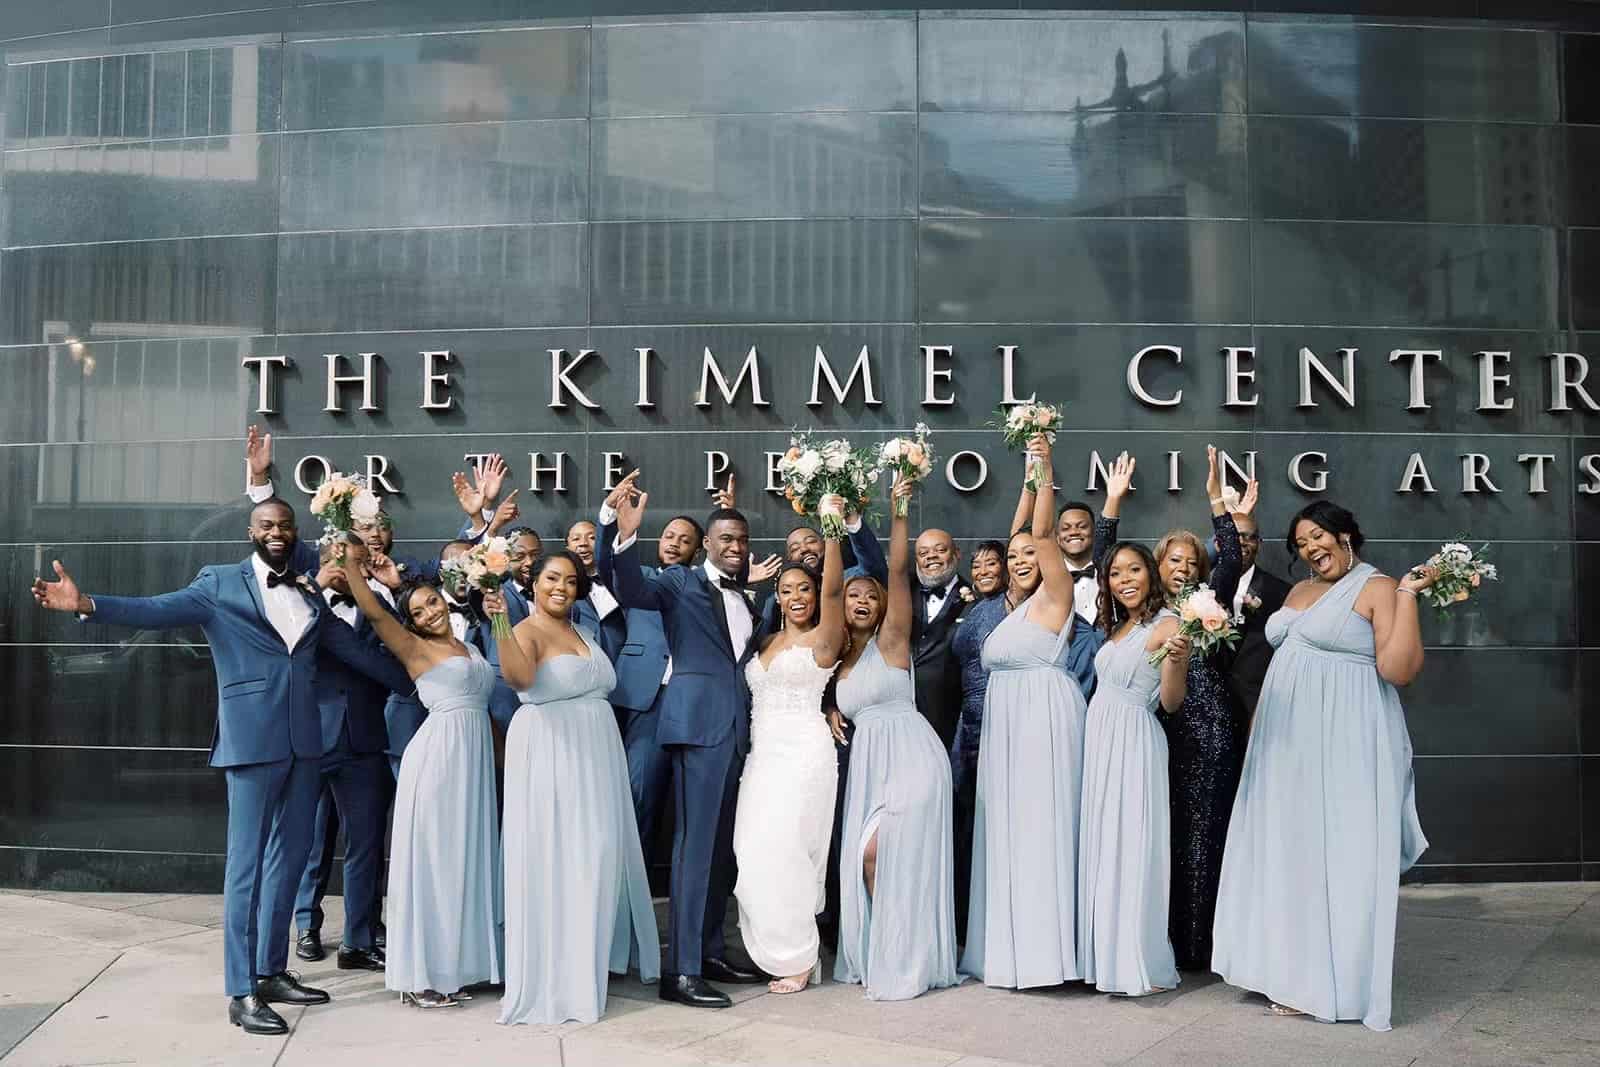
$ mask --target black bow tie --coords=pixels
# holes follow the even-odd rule
[[[471,612],[469,606],[462,604],[458,604],[447,601],[447,608],[450,614],[458,614],[470,616]]]
[[[297,576],[287,569],[280,574],[269,570],[266,577],[266,588],[271,589],[280,585],[295,585]]]
[[[357,607],[357,602],[353,596],[348,594],[335,592],[330,599],[330,605],[336,608],[342,606]]]
[[[735,579],[723,577],[718,577],[717,584],[721,589],[734,591],[742,594],[744,589],[744,585]]]
[[[947,593],[947,587],[942,585],[934,587],[924,587],[920,590],[925,603],[936,598],[944,598]]]
[[[1092,579],[1097,578],[1097,569],[1095,564],[1091,564],[1080,570],[1073,570],[1069,567],[1069,575],[1074,582],[1086,577]]]

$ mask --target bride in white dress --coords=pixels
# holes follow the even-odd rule
[[[775,993],[797,993],[820,976],[820,939],[814,917],[825,905],[825,879],[837,786],[837,762],[833,740],[821,707],[822,695],[847,640],[841,598],[842,568],[839,543],[827,541],[822,576],[798,563],[786,564],[776,578],[780,625],[745,666],[752,697],[751,746],[740,781],[732,840],[739,873],[734,890],[744,946],[753,963],[774,977],[768,988]],[[843,498],[827,497],[821,510],[842,516]]]

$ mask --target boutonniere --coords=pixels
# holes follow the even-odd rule
[[[295,583],[296,587],[305,594],[314,598],[320,598],[320,590],[306,575],[301,575],[296,578]]]
[[[742,591],[744,596],[749,603],[754,605],[756,601],[756,591],[752,588],[744,588]]]
[[[975,602],[976,596],[971,586],[962,586],[959,590],[959,595],[962,601],[967,604],[971,604]]]
[[[1246,593],[1242,603],[1243,608],[1245,612],[1253,612],[1259,610],[1262,606],[1262,601],[1259,596],[1252,593]]]

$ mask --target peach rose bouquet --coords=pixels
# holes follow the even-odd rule
[[[820,441],[810,432],[791,436],[790,447],[775,465],[785,495],[796,515],[817,515],[823,537],[836,540],[843,539],[846,533],[843,516],[819,513],[819,504],[823,497],[834,495],[843,496],[848,510],[864,508],[870,502],[872,487],[877,478],[876,458],[869,450],[852,448],[847,440],[840,438]]]
[[[1179,632],[1189,637],[1193,654],[1205,655],[1220,647],[1233,647],[1241,638],[1240,632],[1235,628],[1228,609],[1219,601],[1215,592],[1207,585],[1186,586],[1172,606],[1181,619]],[[1151,665],[1159,665],[1168,654],[1163,646],[1149,657]]]
[[[495,592],[513,576],[508,538],[496,536],[479,543],[452,561],[452,571],[463,578],[467,586],[483,592]],[[497,639],[510,636],[511,630],[508,616],[504,612],[491,616],[493,636]]]
[[[1032,398],[1008,409],[1001,407],[997,412],[1003,439],[1008,448],[1013,451],[1026,451],[1029,440],[1042,433],[1053,444],[1063,421],[1060,406],[1043,404]],[[1038,485],[1034,461],[1030,453],[1028,463],[1025,485],[1030,492],[1037,491]]]
[[[1463,541],[1445,543],[1425,564],[1437,569],[1437,577],[1433,584],[1419,593],[1420,598],[1430,604],[1442,616],[1454,605],[1468,600],[1484,581],[1498,581],[1497,567],[1485,559],[1487,543],[1475,550]]]
[[[920,483],[932,473],[934,456],[928,441],[931,431],[926,424],[919,423],[913,428],[913,437],[897,437],[883,443],[879,448],[877,470],[892,472],[895,482],[906,480]],[[908,514],[909,499],[896,498],[894,502],[894,512],[897,517],[904,517]]]
[[[368,487],[366,476],[332,472],[319,486],[310,503],[310,511],[324,522],[324,532],[319,542],[325,544],[344,539],[357,525],[375,522],[381,510],[381,499]]]

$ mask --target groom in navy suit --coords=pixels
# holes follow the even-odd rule
[[[749,562],[748,520],[736,510],[719,508],[707,520],[704,566],[671,565],[652,575],[640,566],[636,541],[648,495],[636,488],[637,470],[624,479],[614,494],[615,523],[605,522],[596,541],[600,572],[623,607],[659,611],[669,645],[673,672],[656,710],[658,743],[669,753],[675,814],[668,955],[659,987],[660,998],[696,1007],[728,1007],[731,999],[705,980],[739,983],[760,981],[760,973],[734,965],[725,958],[723,928],[733,872],[732,825],[739,770],[749,746],[749,694],[742,669],[759,645],[764,630],[743,585]]]
[[[225,771],[229,810],[224,899],[224,969],[230,1021],[252,1034],[283,1034],[288,1026],[269,1004],[322,1004],[328,994],[302,985],[285,970],[294,891],[306,862],[326,747],[314,683],[317,652],[324,649],[389,688],[409,688],[411,683],[397,661],[380,655],[331,614],[312,582],[290,566],[298,538],[294,511],[276,498],[254,505],[248,532],[255,551],[241,563],[204,567],[186,589],[148,598],[83,595],[58,560],[54,564],[56,582],[35,581],[32,593],[40,606],[109,624],[155,629],[200,625],[210,645],[218,681],[218,723],[209,763]],[[364,556],[365,547],[353,543],[348,550]]]

